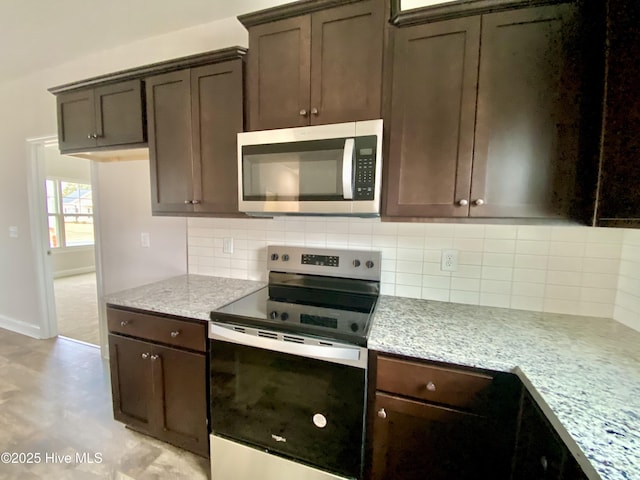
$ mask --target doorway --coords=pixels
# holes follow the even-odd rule
[[[94,197],[94,178],[92,161],[60,154],[55,136],[28,141],[31,152],[30,198],[32,203],[31,211],[35,252],[42,251],[39,273],[41,294],[43,301],[43,338],[49,338],[58,335],[78,342],[101,347],[101,334],[98,295],[100,283],[96,270],[96,245]]]

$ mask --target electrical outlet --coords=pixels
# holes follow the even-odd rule
[[[223,237],[223,253],[228,254],[232,254],[233,252],[233,238],[229,237],[225,237],[224,239]]]
[[[141,234],[141,247],[145,248],[149,248],[150,246],[150,240],[149,233],[144,232],[142,233]]]
[[[9,226],[9,237],[12,238],[18,238],[18,227],[16,226]]]
[[[458,250],[442,250],[441,263],[441,270],[444,271],[454,272],[457,271],[458,265]]]

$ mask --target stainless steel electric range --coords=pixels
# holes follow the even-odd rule
[[[367,336],[379,293],[380,269],[380,252],[349,251],[299,247],[269,246],[268,251],[269,286],[212,312],[209,327],[210,351],[210,402],[211,464],[213,480],[283,480],[362,479],[363,466],[367,381]]]

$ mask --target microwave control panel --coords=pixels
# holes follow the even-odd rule
[[[354,174],[354,200],[373,200],[375,193],[376,155],[376,136],[356,137],[355,151]]]

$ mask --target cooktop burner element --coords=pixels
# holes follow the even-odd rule
[[[262,289],[229,304],[211,313],[211,319],[216,322],[235,325],[256,327],[277,331],[330,339],[366,347],[370,323],[379,293],[380,267],[380,253],[369,251],[347,251],[302,247],[269,246],[268,251],[269,285]]]

